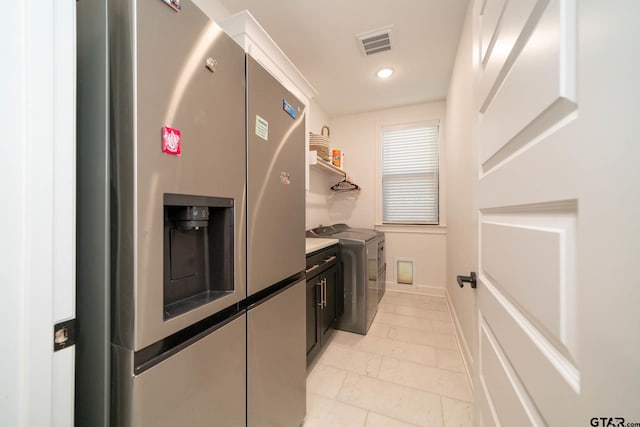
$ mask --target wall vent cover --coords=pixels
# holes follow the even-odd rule
[[[391,26],[390,26],[359,34],[355,37],[357,38],[365,56],[367,56],[386,51],[391,50]]]
[[[401,284],[413,285],[414,279],[414,263],[412,259],[406,259],[396,258],[396,283]]]

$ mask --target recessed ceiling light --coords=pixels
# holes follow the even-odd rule
[[[393,74],[394,70],[391,68],[384,68],[377,71],[376,74],[378,78],[385,79],[389,77]]]

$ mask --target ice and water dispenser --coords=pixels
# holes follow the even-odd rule
[[[234,217],[233,213],[234,201],[230,198],[194,196],[186,195],[164,194],[164,286],[164,319],[166,320],[187,312],[224,296],[234,291]]]

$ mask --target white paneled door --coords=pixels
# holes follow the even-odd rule
[[[478,318],[478,350],[475,365],[476,425],[623,426],[640,424],[640,180],[640,102],[639,79],[640,2],[588,0],[479,0],[474,3],[474,64],[476,72],[478,175],[477,190],[479,247]]]

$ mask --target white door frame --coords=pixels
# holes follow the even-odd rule
[[[73,425],[74,347],[53,352],[53,324],[75,317],[75,8],[76,0],[21,0],[5,8],[6,17],[0,30],[5,46],[0,74],[2,96],[0,100],[3,136],[0,140],[0,179],[2,183],[0,219],[4,227],[0,248],[3,270],[3,308],[0,312],[2,326],[0,361],[3,367],[0,377],[0,425],[25,426],[47,425],[62,426]]]

